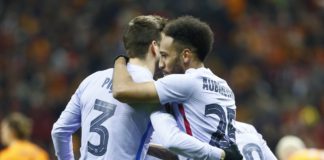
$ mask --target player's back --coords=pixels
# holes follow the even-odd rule
[[[236,142],[240,151],[243,156],[245,160],[276,160],[276,158],[266,144],[262,137],[256,130],[252,125],[236,121],[235,123],[236,133]]]
[[[16,141],[15,143],[11,145],[6,149],[0,152],[0,160],[48,160],[49,158],[47,154],[44,150],[32,143],[27,141]]]
[[[146,139],[150,132],[149,117],[149,113],[145,110],[145,106],[143,106],[139,109],[135,109],[124,103],[122,103],[114,99],[112,95],[112,79],[113,69],[108,69],[106,70],[97,72],[91,75],[83,81],[79,88],[80,90],[80,107],[82,115],[81,121],[82,127],[82,139],[80,151],[81,153],[81,159],[107,159],[111,160],[126,159],[139,159],[145,151]],[[152,75],[148,70],[138,66],[128,64],[128,69],[133,79],[138,82],[152,81]]]
[[[232,125],[232,120],[235,119],[235,111],[236,107],[233,92],[227,84],[226,81],[216,76],[208,69],[203,67],[196,69],[188,69],[185,74],[176,74],[170,75],[158,80],[155,84],[161,103],[164,104],[168,102],[172,102],[172,107],[176,118],[180,128],[189,134],[204,142],[209,142],[211,145],[219,147],[225,147],[229,144],[228,137],[234,139],[235,139],[235,130]]]

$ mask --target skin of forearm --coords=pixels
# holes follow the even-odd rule
[[[127,98],[125,94],[128,93],[124,90],[127,89],[127,84],[131,83],[132,79],[130,75],[127,70],[125,58],[118,58],[115,62],[114,70],[113,75],[113,87],[112,89],[114,98],[115,98],[120,101],[125,102],[127,102]]]
[[[157,103],[159,102],[159,98],[158,96],[153,82],[137,83],[134,82],[127,69],[126,62],[124,58],[118,58],[115,62],[113,77],[113,96],[118,100],[125,103],[139,103],[143,102],[148,103]]]

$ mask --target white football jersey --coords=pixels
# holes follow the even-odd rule
[[[71,135],[81,126],[82,131],[81,146],[80,150],[81,160],[88,159],[99,160],[103,159],[116,160],[120,160],[143,159],[147,151],[149,138],[151,134],[152,127],[149,118],[149,110],[152,110],[152,105],[140,104],[142,108],[134,108],[113,98],[112,93],[112,79],[113,69],[108,69],[103,71],[99,71],[86,78],[80,85],[57,121],[53,127],[52,136],[57,157],[64,160],[73,159]],[[153,81],[152,74],[148,69],[128,63],[127,68],[134,81],[141,82]]]
[[[226,81],[216,76],[208,69],[203,67],[196,69],[189,69],[183,74],[174,74],[166,76],[154,82],[161,104],[169,104],[172,108],[178,124],[182,130],[203,142],[206,142],[213,146],[222,147],[227,147],[229,144],[229,139],[235,140],[235,129],[232,124],[232,121],[235,120],[235,116],[236,110],[234,94],[226,82]]]
[[[260,135],[252,125],[236,121],[235,123],[236,133],[236,142],[240,151],[244,158],[244,160],[277,160],[277,159],[271,151],[269,147],[267,145],[261,134]]]

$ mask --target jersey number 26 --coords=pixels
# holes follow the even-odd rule
[[[216,114],[220,119],[219,124],[217,128],[217,131],[213,133],[211,139],[209,143],[210,145],[219,147],[224,148],[230,147],[229,146],[229,142],[231,139],[235,141],[235,129],[233,125],[232,124],[232,120],[235,119],[235,110],[233,109],[227,108],[229,107],[224,108],[221,106],[217,104],[210,104],[205,106],[205,114],[206,116],[210,114]],[[224,110],[224,109],[227,111],[227,118]],[[227,129],[227,135],[225,134],[226,132],[226,127]]]

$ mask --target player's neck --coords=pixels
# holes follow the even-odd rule
[[[154,74],[155,66],[154,61],[148,61],[145,59],[134,58],[130,58],[129,63],[132,64],[140,66],[148,69],[152,74],[152,75]]]
[[[191,68],[197,69],[205,66],[204,65],[203,63],[199,61],[200,62],[196,61],[192,61],[189,65],[185,66],[185,70],[187,70]]]

